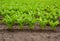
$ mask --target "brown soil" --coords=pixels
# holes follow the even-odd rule
[[[31,30],[27,29],[21,30],[16,29],[16,28],[12,30],[7,30],[6,26],[4,25],[0,25],[0,41],[60,41],[60,27],[56,27],[58,28],[54,31],[45,29],[46,30],[38,30],[34,29],[36,30]],[[16,25],[15,27],[17,27]]]
[[[4,30],[0,31],[0,41],[60,41],[60,32],[52,31],[37,31],[39,32],[31,31],[23,31],[15,30],[13,31]]]

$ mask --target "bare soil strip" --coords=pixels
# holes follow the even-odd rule
[[[26,28],[24,29],[20,30],[22,29],[16,29],[19,27],[17,25],[13,26],[14,28],[12,30],[7,28],[7,26],[5,25],[0,25],[0,41],[60,41],[60,26],[56,27],[56,30],[53,30],[49,29],[48,25],[44,30],[38,29],[41,27],[38,27],[33,30],[27,29],[27,26],[23,26]]]
[[[10,30],[12,31],[8,30],[4,30],[0,31],[0,41],[60,41],[60,32],[56,31],[58,32],[55,31],[47,30],[42,31],[44,30],[37,31],[25,30]]]

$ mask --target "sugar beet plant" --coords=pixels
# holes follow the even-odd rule
[[[9,29],[10,29],[14,28],[12,27],[16,22],[18,24],[20,29],[23,29],[23,27],[25,24],[29,26],[30,29],[34,29],[34,27],[35,23],[39,23],[39,24],[43,30],[47,24],[49,24],[53,30],[57,27],[56,26],[60,23],[59,19],[60,17],[60,2],[59,4],[60,0],[17,0],[19,1],[15,0],[0,0],[0,16],[4,17],[3,18],[3,22],[7,25]]]

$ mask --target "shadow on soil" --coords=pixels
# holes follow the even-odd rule
[[[33,30],[25,29],[21,30],[17,29],[2,29],[4,30],[0,30],[0,31],[7,32],[38,32],[49,33],[60,33],[60,30]]]

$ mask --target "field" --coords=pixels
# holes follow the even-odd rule
[[[60,41],[60,0],[0,0],[0,41]]]

